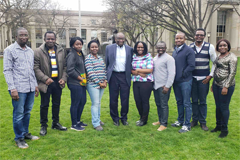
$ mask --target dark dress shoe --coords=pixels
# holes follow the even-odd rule
[[[128,124],[127,120],[122,120],[122,124],[124,125],[128,125]]]
[[[67,129],[68,128],[63,126],[59,123],[54,123],[56,124],[52,124],[52,129],[56,129],[62,131],[66,131]]]
[[[212,130],[210,131],[213,132],[221,131],[221,128],[217,126],[218,127],[216,127]]]
[[[119,121],[115,121],[112,123],[116,126],[119,126],[120,125]]]
[[[197,126],[198,124],[198,122],[194,121],[192,121],[191,124],[191,128]]]
[[[47,133],[47,127],[46,126],[42,126],[40,131],[40,135],[43,136],[45,136]]]
[[[141,121],[136,125],[139,126],[143,126],[147,124],[147,122]]]
[[[221,131],[221,135],[220,133],[219,138],[222,138],[227,137],[228,133],[228,131]]]
[[[202,130],[207,131],[210,129],[205,125],[207,124],[200,124],[200,125],[202,129]]]

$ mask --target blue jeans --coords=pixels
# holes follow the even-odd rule
[[[202,124],[206,124],[207,110],[207,105],[206,101],[209,90],[209,83],[205,84],[202,83],[203,80],[196,81],[198,80],[195,78],[193,78],[192,87],[192,121],[197,122],[199,121]]]
[[[35,92],[22,93],[18,92],[19,98],[19,100],[18,101],[12,100],[13,110],[13,127],[15,135],[15,141],[19,139],[24,139],[24,135],[30,131],[28,130],[30,118],[30,113],[33,107],[34,102]],[[9,90],[9,92],[11,96],[11,92]]]
[[[191,123],[190,123],[192,112],[192,107],[190,99],[191,95],[192,83],[192,79],[186,82],[183,82],[179,83],[175,82],[173,85],[174,93],[175,93],[175,97],[177,102],[178,112],[178,120],[181,124],[182,122],[184,126],[191,127]],[[184,119],[184,109],[185,111],[185,122]]]
[[[230,114],[229,110],[229,106],[232,94],[233,94],[235,87],[236,86],[232,86],[228,88],[228,90],[227,95],[223,95],[221,94],[222,90],[222,88],[214,84],[214,81],[212,87],[215,101],[216,107],[216,123],[217,127],[221,128],[221,131],[226,131],[228,130],[228,126],[229,114]]]
[[[84,106],[86,103],[86,87],[84,86],[69,84],[68,85],[69,90],[70,88],[71,96],[71,105],[70,109],[72,125],[76,125],[78,123],[76,122],[80,122],[81,117],[84,107]]]
[[[100,126],[100,115],[101,101],[104,91],[104,89],[100,88],[101,89],[94,88],[92,85],[88,84],[87,85],[87,90],[90,96],[92,104],[91,106],[92,122],[94,128],[97,128],[95,127]]]

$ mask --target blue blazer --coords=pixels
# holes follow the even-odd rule
[[[189,47],[185,44],[183,44],[182,48],[178,51],[177,52],[175,47],[175,51],[174,49],[172,56],[175,60],[176,71],[175,80],[174,82],[181,82],[179,83],[190,81],[188,80],[192,79],[192,73],[195,68],[195,54],[192,48]]]
[[[109,45],[106,47],[105,58],[106,65],[107,77],[108,82],[109,82],[113,71],[114,66],[116,62],[116,56],[117,44],[111,44],[113,45]],[[134,49],[129,46],[124,44],[126,52],[126,63],[125,70],[126,80],[129,86],[131,86],[131,76],[132,64],[133,50]]]

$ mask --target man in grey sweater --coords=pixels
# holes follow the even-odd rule
[[[160,125],[160,127],[156,130],[160,131],[164,131],[167,127],[168,119],[168,114],[169,110],[168,106],[168,102],[170,95],[171,87],[173,83],[175,76],[175,61],[173,57],[166,53],[166,48],[167,50],[166,43],[162,41],[157,43],[156,47],[157,51],[158,54],[154,57],[153,62],[154,60],[154,69],[153,73],[154,77],[154,94],[155,100],[157,107],[159,119],[159,121],[151,124],[156,125]]]

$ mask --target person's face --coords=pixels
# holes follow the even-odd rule
[[[137,48],[137,52],[140,56],[143,55],[144,49],[144,47],[142,43],[138,43]]]
[[[28,41],[28,31],[26,30],[19,30],[18,33],[17,37],[16,35],[17,43],[21,46],[27,45],[26,44]]]
[[[73,48],[78,52],[80,52],[82,50],[82,46],[83,46],[81,41],[80,40],[76,40],[74,44],[73,43]]]
[[[185,42],[185,38],[184,34],[177,34],[175,38],[175,45],[178,47],[184,44]]]
[[[115,42],[116,40],[116,42],[120,47],[123,46],[125,40],[125,36],[122,34],[117,34],[116,37]]]
[[[194,37],[196,42],[198,43],[202,43],[205,37],[204,35],[204,31],[199,30],[198,32],[197,30]]]
[[[166,52],[166,48],[167,49],[165,44],[163,43],[158,43],[156,46],[157,53],[160,55],[161,55]]]
[[[97,54],[99,49],[98,44],[93,42],[92,44],[91,42],[90,48],[90,52],[94,55],[96,55]]]
[[[45,39],[44,39],[46,43],[46,46],[49,48],[53,48],[56,42],[56,39],[53,33],[47,33]]]
[[[224,54],[228,52],[228,45],[225,41],[221,41],[218,47],[218,51],[222,54]]]

